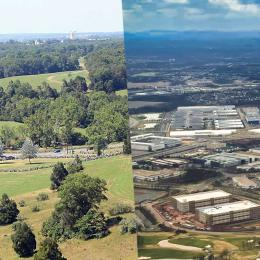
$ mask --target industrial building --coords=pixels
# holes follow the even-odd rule
[[[259,108],[255,107],[245,107],[247,108],[243,108],[242,110],[245,115],[246,122],[249,124],[254,125],[259,125],[260,123],[260,112]]]
[[[256,161],[259,160],[260,157],[251,154],[241,153],[220,153],[216,154],[210,155],[203,157],[203,159],[205,162],[205,166],[216,168],[223,168],[239,166],[239,165],[251,163]]]
[[[231,194],[221,190],[213,190],[215,191],[201,192],[192,194],[176,196],[172,197],[174,206],[177,209],[181,212],[185,213],[186,212],[195,212],[196,209],[202,207],[209,206],[226,203],[231,201]]]
[[[214,119],[214,123],[215,129],[237,129],[244,128],[244,126],[241,120],[242,119]]]
[[[174,113],[172,123],[173,128],[178,129],[200,130],[205,129],[210,129],[213,127],[218,130],[225,129],[237,129],[244,128],[243,122],[240,118],[235,106],[232,105],[228,106],[196,106],[182,107],[178,107],[176,112]]]
[[[212,206],[202,207],[196,209],[196,216],[199,221],[209,226],[232,223],[243,221],[258,219],[260,218],[260,205],[254,203],[250,201],[239,201],[235,202],[225,203],[221,204]]]
[[[156,151],[168,148],[175,147],[181,145],[181,139],[177,138],[168,137],[156,136],[152,135],[154,134],[147,134],[143,135],[135,136],[131,137],[131,146],[133,150],[146,151]]]

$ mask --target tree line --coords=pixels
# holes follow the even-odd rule
[[[126,73],[125,60],[123,43],[118,41],[113,41],[103,46],[88,54],[85,58],[85,65],[89,72],[89,76],[91,81],[90,88],[93,90],[101,91],[110,92],[126,88],[127,84]]]
[[[6,89],[0,88],[0,120],[5,121],[12,121],[24,123],[22,131],[27,136],[21,135],[20,139],[10,127],[0,127],[0,138],[6,146],[14,145],[15,148],[20,147],[26,137],[30,138],[34,144],[44,147],[54,146],[58,143],[62,143],[68,145],[81,145],[87,142],[96,146],[99,151],[103,150],[110,142],[122,141],[126,139],[127,131],[127,98],[118,96],[113,93],[97,92],[94,91],[87,95],[88,87],[85,78],[79,76],[68,81],[64,80],[60,93],[48,84],[44,83],[34,90],[30,84],[17,81],[11,81]],[[76,127],[82,128],[86,128],[86,133],[83,135],[75,130]]]
[[[21,42],[11,41],[4,43],[0,43],[0,78],[24,75],[33,75],[45,73],[53,73],[57,72],[79,70],[79,58],[86,55],[90,52],[94,50],[94,44],[85,40],[69,41],[65,41],[62,43],[56,40],[51,40],[39,45],[36,45],[32,42]]]

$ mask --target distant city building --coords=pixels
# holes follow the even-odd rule
[[[69,39],[71,40],[75,40],[76,32],[77,31],[71,31],[69,34]]]
[[[209,226],[232,223],[237,222],[256,219],[260,219],[260,205],[254,203],[250,201],[236,201],[238,202],[233,202],[216,205],[212,206],[202,207],[196,209],[196,216],[199,221],[208,225]]]
[[[172,197],[174,206],[181,212],[185,213],[186,212],[195,212],[196,209],[200,207],[208,206],[212,205],[221,204],[228,202],[230,202],[231,198],[231,194],[221,190],[213,190],[215,191],[200,192],[186,195],[174,196]]]

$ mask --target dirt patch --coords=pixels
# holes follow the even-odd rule
[[[167,240],[163,240],[158,243],[158,244],[161,248],[165,248],[179,250],[183,251],[196,252],[203,252],[203,249],[196,247],[190,246],[186,246],[178,244],[169,243],[169,241]]]
[[[225,249],[232,250],[238,250],[238,247],[232,244],[225,241],[217,240],[213,240],[214,246],[214,250],[217,252],[221,252]]]

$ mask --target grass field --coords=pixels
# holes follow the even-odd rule
[[[120,96],[127,96],[128,93],[127,89],[123,89],[123,90],[116,91],[116,94]]]
[[[86,78],[87,82],[88,83],[89,83],[88,72],[87,70],[79,70],[77,71],[70,71],[54,73],[44,74],[35,75],[17,76],[6,78],[0,79],[0,85],[1,87],[6,88],[8,85],[10,81],[20,80],[21,82],[30,84],[35,88],[45,82],[49,83],[51,87],[55,88],[58,90],[60,90],[62,83],[64,79],[67,80],[74,78],[77,76],[81,76]]]
[[[225,249],[229,251],[231,255],[230,259],[234,260],[238,260],[242,259],[247,260],[255,260],[259,252],[259,247],[248,248],[242,245],[246,242],[252,240],[256,241],[260,241],[260,234],[254,234],[251,236],[246,233],[226,233],[213,235],[213,234],[194,233],[190,233],[177,235],[173,232],[149,232],[145,233],[143,232],[139,234],[138,240],[139,256],[148,257],[152,257],[152,259],[161,259],[168,258],[187,259],[197,257],[196,253],[192,253],[187,251],[182,251],[171,249],[166,249],[158,247],[158,242],[162,240],[168,240],[172,243],[189,246],[193,246],[203,248],[208,245],[212,246],[214,254],[219,255]]]
[[[40,234],[41,225],[50,215],[56,203],[58,202],[57,193],[49,190],[50,183],[49,179],[51,168],[29,172],[13,173],[4,173],[0,172],[0,194],[7,192],[14,199],[18,202],[21,200],[26,200],[26,207],[20,208],[21,214],[32,227],[37,237],[37,241],[40,241],[42,238]],[[116,226],[111,229],[111,234],[100,240],[83,241],[75,239],[64,242],[60,245],[63,253],[69,260],[76,260],[80,259],[89,260],[95,259],[99,260],[104,259],[113,259],[117,260],[124,259],[129,260],[136,259],[136,235],[120,235],[120,227]],[[130,157],[119,156],[111,158],[98,160],[84,163],[86,173],[94,177],[99,177],[107,181],[108,193],[107,191],[108,201],[102,203],[101,207],[106,212],[113,203],[122,202],[133,203],[133,190],[132,183],[131,162]],[[20,259],[14,252],[10,241],[11,229],[11,225],[0,227],[0,259],[5,260],[16,260]],[[36,198],[40,192],[45,192],[49,194],[49,200],[42,202],[38,202]],[[58,159],[37,159],[36,164],[40,164],[49,165]],[[35,204],[41,208],[40,212],[33,213],[31,209]],[[17,161],[20,167],[28,167],[27,162]],[[10,168],[10,165],[5,166]]]

